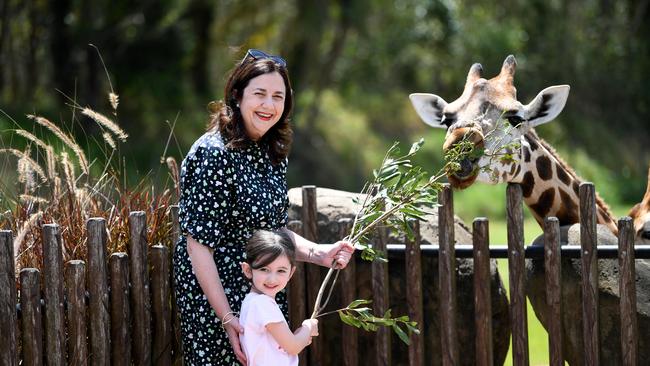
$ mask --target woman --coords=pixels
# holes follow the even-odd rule
[[[246,360],[239,341],[239,333],[243,331],[237,316],[242,301],[251,288],[241,271],[239,263],[244,262],[245,242],[257,229],[286,230],[288,202],[286,179],[287,159],[293,135],[288,119],[293,106],[292,91],[285,62],[282,58],[266,54],[258,50],[249,50],[231,73],[226,83],[223,102],[209,104],[211,113],[208,131],[194,143],[182,165],[181,172],[180,222],[182,234],[174,254],[174,270],[178,308],[180,312],[185,362],[189,365],[236,365],[238,361],[245,365]],[[317,245],[289,231],[296,246],[296,256],[298,260],[329,266],[336,261],[336,266],[342,268],[346,266],[354,250],[348,242],[340,242],[330,245]],[[285,293],[279,293],[276,300],[286,315],[287,305]]]

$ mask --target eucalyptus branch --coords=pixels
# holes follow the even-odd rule
[[[382,212],[379,216],[363,227],[358,233],[354,233],[360,222],[360,216],[365,212],[369,205],[371,194],[366,194],[361,208],[356,214],[351,234],[346,240],[352,243],[358,243],[363,236],[385,221],[406,205],[414,202],[421,196],[423,192],[434,185],[452,169],[452,164],[460,158],[455,156],[454,160],[449,161],[433,176],[423,185],[408,194],[386,211]],[[376,173],[373,182],[365,185],[364,190],[368,190],[378,186],[382,177],[381,173],[386,170],[389,177],[383,181],[398,177],[399,172],[387,169],[387,164],[395,164],[407,167],[409,171],[413,169],[409,159],[418,151],[424,140],[420,140],[411,147],[408,154],[397,158],[391,158],[391,154],[398,152],[397,148],[397,144],[393,144],[384,157],[381,168]],[[335,284],[339,269],[335,269],[335,262],[333,262],[328,272],[319,289],[311,318],[316,318],[321,311],[326,307],[330,297],[329,295],[323,304],[322,299],[332,276],[336,273],[335,279],[330,287],[330,294]],[[365,257],[376,259],[377,255],[370,247],[366,246],[363,252],[373,251]],[[471,153],[472,149],[459,144],[458,150],[462,148],[466,150],[462,156]]]
[[[423,140],[414,143],[408,153],[398,157],[399,151],[395,142],[386,153],[379,169],[373,172],[374,177],[371,182],[365,184],[361,192],[364,196],[362,205],[355,215],[351,231],[345,240],[355,245],[361,245],[362,249],[361,257],[368,260],[386,260],[369,245],[363,242],[367,235],[379,225],[385,224],[393,228],[402,227],[407,236],[412,234],[408,226],[408,220],[413,219],[423,220],[426,213],[421,206],[437,206],[437,195],[442,188],[441,179],[461,169],[461,162],[465,159],[478,159],[487,154],[483,148],[477,149],[468,136],[465,137],[444,153],[445,164],[433,175],[426,179],[427,174],[418,167],[414,167],[410,160],[422,146]],[[367,330],[376,330],[378,326],[390,326],[400,338],[408,344],[408,337],[402,326],[406,327],[408,333],[418,333],[415,322],[411,322],[406,316],[391,319],[389,310],[381,317],[373,315],[367,307],[360,308],[359,305],[371,303],[367,300],[356,300],[344,308],[321,314],[328,303],[337,280],[340,269],[334,268],[336,264],[334,260],[319,289],[311,318],[315,318],[334,313],[339,313],[341,320],[347,324]],[[490,138],[494,131],[485,134]],[[327,291],[327,295],[323,303],[323,296]]]
[[[410,335],[414,333],[419,335],[420,331],[417,327],[417,322],[412,321],[406,316],[402,316],[395,318],[391,318],[391,309],[387,310],[384,315],[380,317],[373,315],[370,307],[360,307],[358,306],[370,304],[372,301],[363,299],[354,301],[346,307],[318,315],[318,317],[322,317],[338,313],[342,321],[347,324],[368,331],[376,331],[379,326],[383,326],[390,327],[405,344],[410,345]],[[401,327],[406,327],[406,332],[403,328]]]
[[[331,267],[328,271],[326,276],[321,285],[317,295],[313,312],[310,318],[314,319],[317,318],[318,314],[324,309],[327,304],[329,300],[329,295],[324,304],[321,305],[321,301],[324,294],[326,288],[332,275],[336,272],[335,278],[330,287],[330,295],[336,282],[336,278],[338,278],[338,273],[341,269],[335,269],[336,261],[333,261]]]

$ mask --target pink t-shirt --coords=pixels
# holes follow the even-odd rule
[[[248,366],[297,366],[299,362],[298,356],[289,354],[283,349],[279,345],[265,327],[268,323],[287,322],[274,299],[266,295],[251,292],[245,298],[242,304],[240,315],[240,323],[244,328],[244,334],[240,335],[240,340],[248,362]]]

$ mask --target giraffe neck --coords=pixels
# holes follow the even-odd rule
[[[582,181],[573,171],[558,155],[553,148],[537,136],[534,131],[530,131],[522,139],[522,149],[520,181],[522,188],[524,201],[530,209],[539,225],[543,227],[543,221],[545,217],[554,216],[558,218],[561,226],[579,223],[579,186]],[[604,225],[616,235],[618,231],[615,221],[608,207],[596,193],[597,223]]]

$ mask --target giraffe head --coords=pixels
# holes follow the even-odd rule
[[[648,183],[646,191],[642,201],[634,206],[629,213],[629,216],[633,219],[635,234],[635,244],[643,244],[650,245],[650,169],[649,167],[648,176]]]
[[[569,92],[569,85],[552,86],[543,90],[529,103],[525,105],[518,101],[513,81],[516,65],[515,57],[511,55],[505,59],[499,75],[489,80],[482,77],[482,66],[477,63],[470,68],[462,95],[450,104],[437,95],[420,93],[411,94],[410,99],[417,113],[424,122],[432,127],[447,128],[447,133],[443,147],[445,151],[451,148],[463,138],[469,138],[478,148],[485,148],[486,155],[476,159],[466,159],[462,161],[460,170],[448,177],[450,184],[455,188],[465,189],[477,180],[492,184],[516,181],[521,171],[519,166],[522,154],[521,149],[509,152],[513,159],[499,159],[489,155],[502,146],[508,146],[521,140],[522,136],[534,127],[553,120],[564,108]]]

